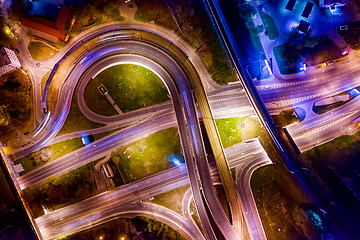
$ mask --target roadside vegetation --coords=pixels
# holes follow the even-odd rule
[[[140,140],[120,148],[115,152],[113,152],[111,159],[118,167],[126,183],[141,179],[172,167],[175,165],[170,161],[170,156],[177,156],[180,160],[182,157],[180,153],[181,148],[179,134],[177,128],[170,128],[168,129],[162,130],[152,134]]]
[[[360,133],[359,131],[352,135],[344,135],[324,144],[315,147],[301,154],[301,162],[305,168],[312,170],[309,173],[313,179],[316,179],[324,190],[332,195],[331,197],[333,204],[338,206],[337,209],[339,216],[343,217],[350,229],[358,229],[360,224],[358,217],[360,213],[358,206],[360,187],[360,165],[359,161],[360,155]]]
[[[215,120],[222,143],[224,148],[226,148],[246,140],[259,136],[262,130],[260,123],[256,120],[250,117],[235,117],[233,118],[229,118],[219,119]]]
[[[279,126],[280,127],[284,127],[291,124],[292,123],[300,121],[300,120],[297,116],[294,110],[295,109],[289,109],[287,110],[283,110],[280,114],[271,116],[275,124]]]
[[[263,132],[260,137],[260,141],[269,156],[275,165],[265,166],[255,171],[251,179],[251,186],[257,206],[263,225],[266,235],[270,239],[322,239],[321,230],[326,231],[325,227],[321,225],[322,229],[316,226],[315,222],[310,213],[314,210],[314,203],[310,196],[306,195],[301,187],[293,176],[284,166],[276,151],[271,143],[270,136]],[[321,214],[317,208],[316,213]]]
[[[94,176],[92,163],[90,163],[57,177],[49,177],[47,182],[43,184],[31,186],[23,190],[22,195],[26,203],[34,218],[44,215],[44,211],[43,206],[50,211],[53,211],[62,207],[78,202],[96,194],[97,190]]]
[[[89,109],[98,114],[103,115],[115,115],[117,113],[107,99],[106,96],[101,94],[98,88],[102,83],[108,91],[108,93],[123,112],[126,112],[161,103],[170,100],[167,88],[159,77],[151,71],[146,68],[137,65],[129,64],[119,64],[103,71],[93,79],[91,79],[86,87],[84,94],[85,102]]]
[[[259,52],[261,55],[265,55],[259,36],[259,32],[263,32],[263,29],[259,28],[259,26],[255,26],[255,25],[252,18],[255,14],[256,12],[256,5],[251,1],[244,0],[240,0],[238,4],[238,8],[239,16],[241,17],[250,33],[250,38],[252,43]]]
[[[165,224],[147,217],[136,217],[131,219],[126,218],[122,218],[113,220],[101,225],[93,227],[90,229],[69,236],[58,238],[58,240],[67,240],[90,239],[119,239],[124,240],[137,239],[168,240],[184,240],[186,239],[173,229]]]
[[[183,209],[182,208],[182,202],[184,195],[189,188],[191,186],[187,185],[170,191],[165,193],[160,194],[155,196],[153,200],[151,200],[152,203],[157,204],[170,209],[180,214],[182,214]]]
[[[177,29],[177,25],[167,5],[166,0],[149,1],[147,0],[135,0],[136,5],[138,9],[134,17],[134,20],[154,23],[170,30],[174,30]]]
[[[75,22],[72,27],[70,22],[66,28],[67,30],[67,35],[73,37],[85,30],[100,24],[115,21],[124,21],[125,19],[120,13],[118,8],[116,0],[110,0],[106,1],[102,0],[101,1],[93,0],[87,1],[78,1],[73,4],[74,10],[74,16]]]
[[[0,137],[3,143],[7,143],[11,140],[15,142],[24,137],[23,133],[30,132],[33,128],[32,120],[33,116],[32,109],[33,105],[32,98],[32,84],[27,74],[19,69],[6,74],[0,77]]]
[[[284,74],[288,74],[300,72],[300,67],[305,63],[310,66],[313,66],[324,62],[342,57],[341,50],[340,48],[336,46],[332,40],[324,36],[317,36],[309,38],[303,39],[294,43],[289,42],[278,46],[274,47],[273,52],[281,73]]]
[[[270,40],[275,40],[278,36],[279,33],[275,23],[271,16],[270,16],[266,13],[260,10],[259,9],[259,14],[264,24],[264,26],[266,30],[268,36]]]
[[[39,61],[46,61],[54,57],[59,51],[57,50],[53,47],[51,47],[41,42],[37,41],[31,41],[28,46],[28,49],[33,59]]]
[[[255,25],[253,19],[257,11],[257,5],[262,3],[260,1],[256,1],[238,0],[236,5],[230,1],[219,1],[220,6],[229,25],[233,33],[237,43],[244,57],[244,61],[246,62],[247,70],[250,75],[252,79],[256,79],[260,80],[269,77],[269,73],[264,62],[266,58],[259,36],[261,34],[265,31],[264,24]]]
[[[168,7],[164,1],[149,2],[144,0],[137,0],[138,11],[135,16],[135,19],[140,21],[151,22],[172,30],[186,41],[189,45],[193,47],[201,58],[212,77],[218,84],[226,84],[229,82],[238,81],[237,75],[233,69],[231,64],[228,60],[224,49],[214,29],[210,18],[205,11],[201,2],[181,0],[168,1]],[[153,9],[157,9],[155,13]]]

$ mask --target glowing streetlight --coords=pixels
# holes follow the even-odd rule
[[[6,34],[10,36],[9,37],[13,38],[14,36],[12,32],[11,31],[10,27],[9,26],[5,26],[4,29]]]

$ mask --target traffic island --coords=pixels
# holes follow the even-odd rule
[[[93,79],[88,82],[84,94],[85,105],[94,113],[105,116],[111,116],[119,114],[119,110],[123,113],[146,107],[165,102],[169,100],[169,94],[166,87],[160,78],[155,73],[144,67],[132,64],[119,64],[106,69],[100,73]]]
[[[292,123],[300,121],[299,116],[298,118],[297,114],[294,109],[287,109],[289,110],[285,110],[281,111],[278,115],[273,115],[271,116],[275,124],[279,126],[280,127],[284,127],[291,124]]]
[[[46,61],[54,57],[59,51],[59,50],[49,44],[45,44],[39,41],[33,41],[29,43],[28,49],[30,53],[32,58],[37,61]]]
[[[215,120],[218,131],[224,148],[226,148],[246,140],[258,137],[262,131],[260,123],[256,120],[250,117],[235,117],[233,118],[229,118],[219,119]]]
[[[341,106],[349,102],[359,95],[360,93],[358,89],[360,88],[358,87],[347,91],[325,98],[315,101],[312,107],[313,112],[317,114],[322,114],[328,112]]]

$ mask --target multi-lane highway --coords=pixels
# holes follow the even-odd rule
[[[181,95],[177,95],[177,92],[171,91],[177,89],[174,87],[169,87],[169,82],[167,84],[170,91],[175,108],[175,112],[177,119],[186,161],[187,161],[190,180],[198,209],[203,209],[199,214],[204,227],[205,223],[210,227],[206,213],[203,200],[200,195],[200,191],[197,179],[196,168],[189,167],[193,162],[194,156],[200,168],[202,176],[209,171],[207,160],[197,119],[197,113],[195,109],[193,97],[191,93],[191,89],[186,76],[178,67],[177,63],[170,60],[166,62],[166,69],[171,69]],[[49,79],[53,78],[53,84],[58,85],[61,92],[59,104],[47,120],[47,122],[41,130],[48,130],[33,134],[38,136],[38,140],[35,145],[41,146],[46,144],[60,129],[69,110],[71,95],[74,85],[74,79],[78,79],[82,73],[86,68],[86,63],[92,62],[85,57],[80,60],[81,54],[84,50],[78,51],[71,49],[74,53],[66,55],[60,60],[61,64],[56,64],[56,70],[59,70],[60,74],[52,72]],[[234,239],[236,235],[232,236],[233,232],[232,227],[226,217],[217,198],[214,193],[211,179],[206,178],[206,182],[202,179],[202,186],[208,190],[203,192],[209,208],[222,234],[228,238]],[[107,44],[107,48],[94,58],[99,58],[104,55],[119,51],[119,47],[109,44],[111,40],[105,39]],[[151,57],[158,56],[158,61],[163,63],[165,61],[160,57],[167,57],[159,52]],[[46,90],[51,85],[47,81],[43,98],[46,97]],[[26,153],[26,148],[18,153],[20,155]],[[116,36],[120,38],[124,36],[123,32]],[[66,81],[62,83],[59,79],[63,79],[66,75]],[[114,28],[111,30],[111,36],[115,35]],[[36,178],[38,172],[34,171],[32,174]],[[69,67],[75,62],[77,64],[74,68]],[[53,126],[50,131],[45,126]],[[148,32],[140,36],[142,39]],[[152,49],[149,47],[144,47],[144,49]],[[60,71],[60,67],[65,71]],[[188,146],[188,142],[193,143]],[[184,108],[179,107],[183,104]],[[45,102],[43,100],[43,108]],[[125,33],[125,38],[128,37]],[[181,98],[182,104],[179,101]],[[43,171],[43,168],[38,171]]]
[[[120,187],[114,192],[105,192],[83,201],[60,209],[36,219],[37,224],[46,237],[53,238],[60,236],[66,229],[67,233],[73,233],[82,229],[89,228],[93,225],[100,224],[97,222],[102,222],[110,216],[125,211],[124,206],[130,203],[138,203],[140,199],[144,200],[157,195],[189,184],[186,167],[182,166],[172,168],[155,175]],[[239,176],[247,175],[247,168],[259,167],[259,164],[268,164],[270,161],[265,152],[256,139],[250,142],[239,144],[230,148],[225,151],[228,157],[228,163],[231,168],[239,166]],[[214,162],[210,163],[211,174],[214,175],[218,172]],[[245,198],[247,206],[255,203],[251,196]],[[251,192],[249,181],[245,181],[245,189],[241,190]],[[200,239],[196,234],[196,238],[190,239]],[[244,185],[242,183],[240,187],[242,189]],[[174,225],[178,222],[174,220]],[[252,221],[260,221],[259,219]]]
[[[37,220],[44,237],[55,237],[72,233],[109,220],[110,218],[138,214],[152,216],[172,226],[189,239],[204,239],[194,223],[188,223],[189,216],[185,217],[153,204],[135,202],[140,196],[138,192],[120,196],[129,186],[134,192],[142,184],[153,186],[151,194],[164,192],[190,183],[197,208],[205,235],[209,239],[217,239],[208,219],[212,218],[226,239],[237,239],[243,230],[241,224],[243,211],[248,232],[252,239],[266,239],[251,191],[249,182],[253,171],[259,166],[271,163],[257,141],[227,149],[224,154],[214,122],[216,118],[258,114],[281,152],[282,148],[278,141],[266,108],[272,113],[278,113],[282,110],[298,106],[306,107],[307,112],[310,105],[317,99],[351,89],[360,85],[359,71],[357,67],[360,59],[356,54],[348,60],[317,71],[309,71],[304,75],[285,82],[281,79],[274,78],[254,83],[261,95],[261,99],[255,93],[255,86],[243,80],[246,94],[240,83],[222,87],[213,82],[204,65],[194,50],[175,34],[155,25],[143,23],[108,23],[90,29],[76,36],[58,55],[46,62],[37,62],[32,60],[24,46],[20,44],[22,64],[28,69],[34,85],[35,113],[35,124],[43,119],[32,136],[32,141],[11,152],[10,158],[15,159],[26,155],[47,145],[72,137],[92,133],[98,133],[122,127],[126,128],[43,166],[17,179],[21,189],[37,183],[44,183],[49,176],[57,176],[104,156],[110,149],[128,144],[152,133],[168,127],[178,126],[187,167],[174,168],[151,178],[116,190],[118,205],[110,206],[113,201],[101,202],[112,194],[106,193],[54,212]],[[135,63],[149,68],[163,80],[168,88],[172,101],[123,114],[110,117],[99,116],[87,108],[82,97],[87,81],[104,68],[120,63]],[[320,115],[309,112],[303,122],[293,124],[287,128],[299,149],[303,151],[341,135],[353,132],[358,122],[358,101],[351,102],[333,111]],[[210,140],[231,209],[234,228],[230,223],[224,213],[214,192],[212,176],[216,170],[213,164],[210,169],[197,116],[202,116]],[[79,79],[77,103],[87,119],[108,125],[102,128],[56,137],[66,119],[76,85]],[[41,94],[41,76],[51,68],[52,72],[45,86],[45,93]],[[235,166],[233,160],[237,163],[237,192],[228,168]],[[176,180],[166,179],[166,174],[175,174],[175,170],[180,171],[183,177]],[[48,101],[48,91],[51,86],[53,91],[52,100]],[[89,210],[90,203],[98,204],[96,209]],[[81,215],[80,219],[71,214],[69,209]],[[189,193],[184,206],[189,206]],[[43,116],[43,109],[51,110]],[[16,34],[22,34],[21,29],[16,29]],[[165,181],[159,184],[159,176]],[[143,192],[150,194],[146,186]]]

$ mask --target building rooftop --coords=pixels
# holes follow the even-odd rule
[[[26,13],[22,20],[22,22],[23,26],[50,36],[56,38],[56,39],[65,40],[66,36],[65,31],[65,25],[71,16],[71,8],[66,6],[61,6],[59,12],[57,16],[56,21],[51,21],[44,18]]]
[[[0,76],[1,76],[17,68],[21,67],[21,65],[16,55],[12,50],[0,45]]]

